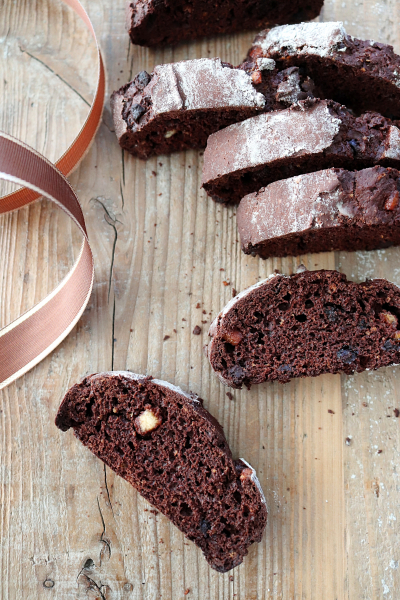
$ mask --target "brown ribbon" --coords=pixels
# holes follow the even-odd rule
[[[64,210],[75,222],[82,232],[84,239],[78,259],[68,274],[55,290],[39,303],[12,323],[0,330],[0,390],[37,364],[46,356],[64,339],[77,323],[89,300],[93,284],[94,271],[93,256],[89,245],[84,218],[77,196],[64,176],[71,172],[84,155],[93,139],[100,123],[104,101],[105,85],[105,76],[104,65],[93,27],[79,0],[62,0],[67,4],[80,16],[89,29],[96,43],[99,63],[97,87],[92,107],[84,125],[74,142],[56,164],[57,168],[33,149],[4,133],[0,132],[0,178],[27,186],[0,199],[0,214],[10,212],[27,205],[43,196],[48,197]]]

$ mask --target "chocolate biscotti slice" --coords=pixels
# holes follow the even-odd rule
[[[345,275],[335,271],[320,270],[302,272],[288,277],[276,275],[249,288],[231,300],[211,325],[209,333],[211,340],[206,350],[212,368],[223,383],[234,388],[276,380],[283,383],[297,377],[316,376],[325,373],[353,373],[400,363],[400,288],[384,279],[369,280],[358,284],[347,280]]]
[[[314,22],[295,25],[284,25],[261,33],[256,38],[243,67],[252,72],[256,72],[263,59],[273,59],[279,69],[294,66],[300,67],[304,75],[307,75],[317,83],[321,91],[319,97],[336,100],[359,113],[369,110],[376,111],[392,119],[400,119],[400,56],[394,53],[392,46],[369,40],[360,40],[347,34],[342,22],[332,22],[320,23]]]
[[[174,44],[184,40],[192,40],[200,37],[246,30],[263,28],[269,25],[312,19],[318,16],[323,4],[323,0],[281,0],[277,2],[273,0],[220,0],[212,2],[208,0],[193,0],[189,3],[185,0],[128,0],[126,6],[126,15],[127,27],[132,43],[147,46]]]
[[[221,426],[202,406],[202,400],[193,394],[186,394],[181,389],[166,382],[127,372],[109,372],[89,376],[68,391],[58,411],[55,424],[63,431],[73,428],[76,437],[112,469],[131,484],[152,504],[165,515],[192,541],[200,547],[210,565],[218,571],[225,572],[240,564],[252,543],[260,541],[266,524],[267,512],[264,496],[254,470],[243,460],[233,460]]]
[[[156,66],[151,75],[144,71],[138,74],[134,80],[112,94],[111,102],[115,131],[121,147],[137,157],[146,158],[154,154],[166,154],[176,150],[204,147],[210,134],[233,123],[243,120],[258,113],[264,108],[265,102],[264,96],[255,90],[250,75],[240,69],[236,69],[217,58],[191,60]]]
[[[247,254],[258,255],[263,258],[338,250],[352,251],[378,249],[400,244],[400,172],[394,169],[377,166],[354,172],[334,168],[302,175],[275,182],[255,193],[245,196],[241,201],[237,211],[237,221],[242,250]]]
[[[390,120],[372,112],[356,117],[345,107],[330,100],[309,99],[299,102],[286,110],[264,113],[228,127],[210,136],[204,156],[203,185],[208,194],[218,201],[225,203],[237,203],[244,196],[278,180],[331,167],[350,169],[362,169],[379,164],[396,168],[400,167],[400,131]]]
[[[263,111],[283,110],[294,103],[319,95],[319,90],[308,76],[302,75],[298,66],[279,70],[274,60],[264,59],[260,65],[262,72],[262,86],[258,85],[260,71],[249,73],[214,58],[193,60],[157,66],[151,75],[144,71],[138,74],[134,80],[112,94],[111,101],[115,131],[122,148],[141,158],[147,158],[154,154],[164,154],[189,148],[205,148],[209,135],[233,123],[242,121]],[[262,87],[262,93],[256,90]]]

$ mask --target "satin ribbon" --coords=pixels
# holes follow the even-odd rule
[[[90,248],[83,214],[77,196],[64,176],[70,173],[83,157],[95,135],[101,120],[105,90],[105,70],[100,50],[93,27],[87,14],[78,0],[62,0],[68,5],[82,18],[94,38],[98,53],[98,78],[94,100],[84,126],[70,147],[56,163],[56,167],[44,157],[21,142],[0,131],[0,178],[25,186],[21,189],[0,199],[0,214],[11,212],[29,204],[45,195],[65,211],[81,230],[83,237],[82,247],[77,260],[68,274],[52,293],[30,310],[7,326],[0,330],[0,390],[28,371],[52,351],[64,339],[77,323],[87,305],[93,285],[94,269],[93,256]]]

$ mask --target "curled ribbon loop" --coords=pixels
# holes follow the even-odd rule
[[[78,0],[63,0],[81,17],[94,37],[98,51],[99,65],[97,88],[91,109],[85,123],[77,137],[65,153],[56,163],[57,168],[41,155],[21,142],[0,131],[0,178],[26,186],[0,199],[0,214],[11,212],[29,204],[44,195],[57,204],[71,217],[80,229],[84,238],[79,256],[69,273],[54,291],[38,304],[9,325],[0,330],[0,390],[37,364],[54,349],[68,335],[80,318],[88,302],[93,285],[94,269],[93,257],[89,244],[83,214],[77,196],[63,174],[69,174],[84,155],[93,139],[101,120],[105,90],[105,78],[104,65],[93,27],[87,14]]]

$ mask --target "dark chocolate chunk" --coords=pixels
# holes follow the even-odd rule
[[[135,122],[138,122],[140,118],[146,111],[146,109],[139,104],[132,104],[130,111],[130,114],[132,118]]]
[[[144,70],[143,70],[135,77],[134,82],[136,86],[139,90],[143,89],[149,84],[151,80],[151,76]]]
[[[350,364],[354,362],[356,360],[357,356],[357,352],[352,350],[349,348],[342,348],[344,349],[340,349],[337,353],[337,358],[341,361],[346,364]]]

